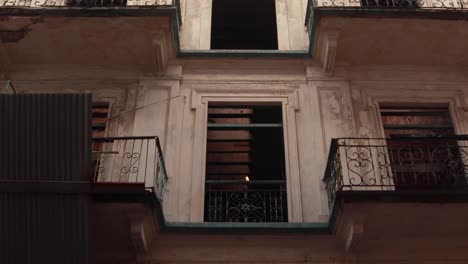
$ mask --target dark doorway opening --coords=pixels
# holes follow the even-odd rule
[[[207,139],[205,197],[205,221],[210,222],[287,222],[286,178],[285,174],[282,111],[280,105],[211,105],[208,110],[208,130]]]
[[[273,50],[278,49],[276,15],[275,0],[213,0],[212,15],[211,42],[211,49],[252,49]]]

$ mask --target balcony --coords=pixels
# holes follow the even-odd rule
[[[468,138],[459,136],[446,138],[436,137],[409,137],[386,139],[344,138],[333,140],[331,146],[324,179],[330,202],[334,203],[337,193],[350,192],[373,192],[437,192],[468,191]]]
[[[92,185],[92,194],[93,202],[91,208],[92,220],[91,224],[92,228],[94,258],[92,263],[119,262],[123,259],[142,258],[146,258],[146,248],[154,241],[157,231],[164,222],[164,216],[162,212],[162,206],[167,176],[163,155],[158,137],[116,137],[92,138],[92,164],[90,174]]]
[[[336,66],[344,67],[390,65],[403,65],[447,67],[468,66],[468,48],[462,44],[466,38],[466,19],[468,15],[468,2],[464,0],[309,0],[305,25],[308,25],[312,54],[327,72],[333,72]]]
[[[408,137],[384,139],[358,138],[332,139],[324,180],[329,201],[332,231],[348,236],[352,241],[353,228],[361,228],[369,242],[385,235],[390,239],[400,236],[423,236],[429,232],[435,236],[456,236],[466,231],[464,220],[467,216],[468,202],[468,136],[442,137]],[[450,227],[442,229],[436,227],[446,219],[451,219]]]
[[[67,82],[71,79],[93,80],[107,82],[111,79],[118,79],[124,86],[129,81],[143,75],[160,75],[165,73],[168,61],[175,56],[177,49],[178,28],[181,23],[179,0],[0,0],[0,16],[5,17],[0,26],[1,47],[5,56],[0,57],[0,63],[9,66],[4,69],[6,76],[29,76],[28,78],[40,78]],[[35,82],[24,81],[24,87],[18,86],[19,90],[40,89]],[[28,74],[37,70],[38,75],[33,77]],[[11,81],[22,82],[21,77]],[[69,89],[84,89],[78,86]],[[52,87],[49,82],[44,87]]]
[[[13,7],[36,8],[68,7],[86,8],[105,7],[124,7],[129,6],[157,7],[161,8],[168,7],[179,6],[179,0],[4,0],[0,2],[0,7]]]
[[[341,8],[364,9],[392,8],[396,8],[406,10],[425,9],[429,9],[462,10],[466,10],[468,7],[468,1],[464,0],[314,0],[309,3],[315,8],[330,7]]]
[[[241,181],[230,180],[221,181],[206,181],[205,216],[205,222],[270,222],[287,222],[287,202],[285,181],[277,180]]]
[[[107,137],[105,138],[94,138],[92,146],[93,161],[92,168],[92,180],[95,190],[100,191],[133,191],[138,192],[149,191],[155,194],[157,198],[161,201],[163,196],[164,186],[168,178],[166,172],[164,160],[160,144],[158,137]]]

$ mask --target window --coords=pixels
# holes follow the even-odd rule
[[[105,135],[106,125],[109,113],[109,103],[107,102],[93,102],[92,109],[92,136],[93,138],[98,137],[102,137]]]
[[[396,107],[388,106],[381,109],[382,120],[386,137],[392,137],[404,135],[421,136],[453,136],[455,133],[448,108],[444,107]]]
[[[93,102],[92,107],[92,138],[101,138],[105,136],[106,126],[108,118],[109,112],[109,108],[110,106],[108,102]],[[93,141],[92,148],[93,157],[92,155],[92,166],[91,171],[92,175],[89,176],[94,180],[98,180],[93,178],[99,174],[97,172],[99,165],[100,154],[102,153],[103,143],[102,141]]]
[[[278,48],[276,19],[275,0],[213,0],[211,38],[211,49],[264,49],[273,50]]]
[[[427,189],[455,187],[464,181],[464,167],[458,142],[454,137],[455,133],[449,111],[448,107],[434,107],[408,106],[404,107],[398,106],[389,106],[381,108],[382,121],[385,135],[388,138],[387,143],[388,152],[393,174],[393,179],[396,189],[401,190],[410,188]]]
[[[281,105],[244,105],[210,104],[208,110],[208,131],[207,138],[205,194],[205,222],[287,222],[287,207],[284,156],[284,150]]]

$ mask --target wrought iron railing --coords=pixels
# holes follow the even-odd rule
[[[326,10],[336,10],[342,12],[347,12],[352,16],[357,16],[358,12],[365,12],[369,11],[368,14],[382,15],[382,13],[375,11],[383,10],[393,12],[393,11],[401,13],[408,10],[412,14],[424,10],[429,11],[425,13],[434,15],[435,13],[430,11],[444,11],[443,13],[451,12],[468,11],[468,0],[308,0],[305,20],[305,24],[308,28],[309,34],[313,35],[315,31],[315,22],[318,17],[316,13]]]
[[[162,199],[165,184],[168,178],[165,166],[163,155],[158,137],[107,137],[105,138],[94,138],[92,146],[93,160],[93,164],[92,181],[96,183],[142,184],[145,188],[154,192],[158,198]]]
[[[179,0],[0,0],[0,7],[75,7],[82,8],[105,7],[123,7],[127,6],[162,7],[177,7],[180,11],[180,4]]]
[[[314,9],[327,8],[361,9],[394,9],[405,10],[428,9],[461,10],[468,10],[468,0],[308,0],[307,19],[309,19],[311,13]]]
[[[468,136],[459,136],[455,137],[406,137],[386,139],[356,138],[341,138],[332,140],[324,178],[330,202],[334,202],[336,193],[342,191],[397,191],[401,190],[410,191],[443,190],[466,189],[468,179]]]
[[[287,222],[287,201],[284,181],[277,181],[273,180],[269,181],[216,181],[206,181],[205,200],[205,222]]]

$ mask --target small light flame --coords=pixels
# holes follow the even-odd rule
[[[251,181],[250,180],[249,176],[245,176],[245,180],[247,181]]]

